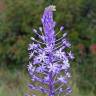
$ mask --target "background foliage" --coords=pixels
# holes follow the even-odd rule
[[[73,44],[73,50],[75,53],[75,58],[76,56],[73,66],[72,64],[73,71],[73,73],[75,69],[75,81],[81,93],[86,93],[93,92],[95,96],[96,94],[96,46],[96,0],[0,0],[0,66],[4,68],[5,67],[7,66],[11,71],[11,69],[20,68],[25,68],[28,61],[27,45],[28,45],[30,38],[30,37],[34,35],[32,32],[32,28],[37,28],[41,25],[42,27],[40,19],[43,13],[44,8],[48,5],[51,4],[55,4],[57,8],[57,10],[55,13],[55,18],[54,18],[57,23],[58,26],[63,25],[65,26],[65,32],[68,32],[68,35],[70,40]]]

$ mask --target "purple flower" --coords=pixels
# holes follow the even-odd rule
[[[67,47],[70,47],[72,45],[65,39],[62,40],[63,44]]]
[[[61,26],[60,29],[60,31],[63,31],[64,30],[64,26]]]
[[[46,8],[45,9],[42,19],[41,19],[43,26],[45,37],[45,41],[47,46],[53,45],[51,46],[53,47],[55,40],[55,33],[54,28],[56,24],[53,20],[53,11],[57,10],[55,8],[55,6],[49,6]]]
[[[52,63],[54,64],[50,63],[47,68],[49,69],[49,72],[58,73],[59,69],[59,65],[56,63]]]
[[[68,54],[70,59],[74,59],[74,56],[72,52],[70,51]]]
[[[38,44],[34,44],[34,42],[31,44],[29,44],[28,50],[32,50],[38,48]]]
[[[73,59],[74,57],[71,51],[69,52],[68,52],[64,49],[72,47],[71,46],[71,45],[67,39],[66,38],[67,33],[64,33],[62,37],[56,40],[58,32],[55,36],[55,31],[54,29],[56,24],[54,20],[53,19],[53,11],[56,11],[55,6],[51,5],[46,8],[45,7],[44,13],[41,19],[43,27],[39,27],[39,32],[41,32],[41,36],[36,29],[33,29],[33,32],[37,35],[38,35],[41,40],[39,41],[32,37],[31,38],[31,39],[33,43],[31,45],[30,43],[28,48],[29,54],[29,60],[28,71],[31,77],[32,82],[34,82],[33,84],[29,84],[29,88],[33,90],[39,91],[43,93],[48,95],[49,96],[55,96],[57,94],[62,94],[62,92],[67,92],[67,94],[71,92],[71,91],[70,87],[64,89],[65,87],[63,86],[69,86],[69,84],[68,82],[71,76],[69,71],[70,67],[70,62],[69,64],[70,59]],[[41,83],[42,86],[38,86],[38,85],[34,83],[37,82]],[[63,31],[64,29],[63,25],[62,27],[61,25],[60,31]],[[46,87],[44,86],[45,84],[46,86]],[[55,86],[58,85],[57,87]],[[43,31],[44,29],[44,33]],[[34,94],[33,96],[35,96]]]
[[[68,94],[72,92],[72,88],[70,87],[69,86],[66,90],[66,94]]]
[[[67,82],[66,78],[63,76],[61,74],[59,78],[58,76],[58,80],[61,82],[66,84]]]

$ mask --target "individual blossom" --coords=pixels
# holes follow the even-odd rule
[[[63,76],[61,74],[59,78],[58,76],[58,80],[61,82],[66,84],[67,82],[66,78]]]
[[[58,38],[58,34],[64,31],[64,26],[61,26],[59,31],[56,35],[55,32],[55,27],[56,23],[53,19],[53,11],[56,11],[56,7],[53,5],[49,5],[51,6],[46,7],[44,11],[44,13],[41,19],[41,20],[43,27],[39,27],[38,31],[35,29],[33,29],[33,32],[37,35],[39,40],[38,40],[33,37],[31,37],[32,43],[30,43],[28,47],[29,55],[29,60],[28,71],[30,75],[31,79],[33,83],[28,85],[31,90],[33,90],[41,92],[42,94],[46,94],[49,96],[54,96],[64,94],[66,95],[72,92],[70,85],[69,87],[69,81],[71,77],[70,68],[70,60],[74,59],[74,56],[72,52],[68,50],[68,51],[65,49],[70,49],[71,47],[71,46],[70,42],[66,39],[67,33],[64,33],[62,37]],[[35,94],[31,95],[34,96],[38,96]],[[37,82],[40,84],[39,86],[37,83]]]

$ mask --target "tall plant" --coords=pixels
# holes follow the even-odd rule
[[[54,30],[56,23],[53,19],[53,11],[56,11],[55,6],[51,5],[47,7],[46,7],[44,11],[44,13],[41,19],[43,25],[43,29],[42,27],[39,27],[39,30],[33,29],[33,32],[39,36],[40,40],[34,39],[36,38],[31,37],[32,43],[30,43],[28,48],[29,52],[29,61],[28,70],[30,75],[32,79],[32,82],[39,82],[39,84],[38,86],[36,83],[32,84],[29,84],[29,87],[33,90],[39,91],[43,93],[48,95],[49,96],[54,96],[58,94],[58,96],[63,93],[67,95],[68,94],[72,91],[70,86],[69,85],[69,80],[71,77],[70,70],[69,72],[70,66],[70,62],[68,62],[74,58],[74,57],[71,51],[70,50],[71,45],[67,39],[66,38],[67,33],[64,33],[62,37],[58,39],[57,40],[57,36],[62,30],[63,32],[64,28],[63,26],[60,27],[60,31],[56,34],[55,35],[55,30]],[[41,34],[37,33],[40,32]],[[42,85],[40,85],[41,82]],[[44,33],[43,31],[44,29]],[[34,94],[33,96],[35,96]]]

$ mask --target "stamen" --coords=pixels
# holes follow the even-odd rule
[[[55,42],[57,42],[63,39],[64,37],[62,35],[62,37],[56,40]]]
[[[41,42],[32,37],[31,38],[32,40],[40,44],[46,45],[46,43]]]
[[[29,54],[29,58],[30,60],[33,56],[34,55],[34,51]]]
[[[55,92],[60,89],[60,88],[64,86],[64,84],[60,85],[55,91]]]
[[[42,30],[43,32],[42,27],[39,27],[39,31],[41,32],[42,36],[44,36],[44,32],[43,34]]]
[[[60,40],[62,40],[67,34],[68,33],[64,33],[62,37],[55,41],[58,42]]]
[[[44,40],[42,35],[38,34],[36,29],[33,29],[33,32],[37,35],[38,35],[40,39]],[[39,30],[40,30],[40,29],[39,28]]]
[[[53,51],[58,50],[56,49],[60,48],[64,46],[63,44],[53,49]]]
[[[56,36],[62,31],[60,31],[54,36]]]
[[[54,45],[57,46],[61,44],[63,42],[60,42],[56,44]]]

